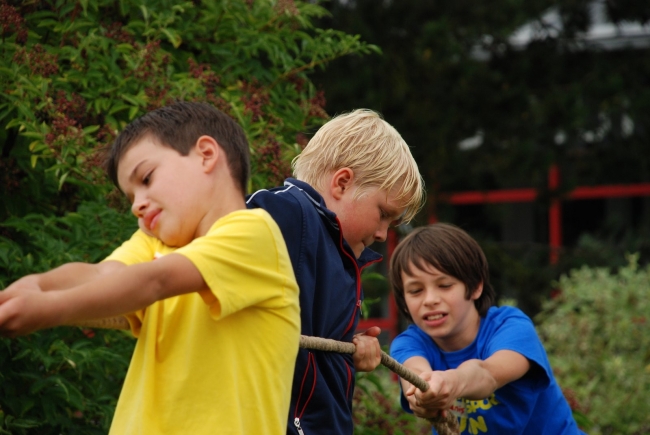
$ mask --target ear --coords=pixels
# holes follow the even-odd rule
[[[470,300],[477,300],[482,295],[483,287],[483,282],[480,282],[479,284],[470,297]]]
[[[331,196],[338,201],[346,192],[349,192],[354,182],[354,171],[351,169],[346,167],[338,170],[332,175],[329,186]]]
[[[197,140],[194,150],[201,159],[202,167],[204,172],[208,173],[212,171],[216,165],[221,153],[221,148],[213,137],[204,135]]]

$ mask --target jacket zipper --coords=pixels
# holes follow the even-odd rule
[[[312,396],[316,386],[316,379],[317,373],[316,369],[315,358],[312,352],[308,352],[308,361],[306,369],[301,383],[300,390],[298,397],[296,401],[296,406],[294,412],[294,425],[300,435],[304,435],[304,431],[303,431],[301,426],[300,419],[303,415],[308,404]],[[302,396],[303,388],[309,372],[310,367],[313,367],[313,380],[312,387],[306,400],[299,412],[300,400]]]

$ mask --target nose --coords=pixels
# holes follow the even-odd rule
[[[131,209],[133,214],[138,218],[142,218],[144,215],[148,206],[148,201],[144,195],[139,195],[135,194]]]
[[[424,300],[425,305],[429,306],[433,306],[440,302],[440,298],[438,292],[434,290],[436,289],[427,288],[426,290],[425,288],[425,302]]]
[[[374,236],[375,241],[379,242],[383,242],[385,241],[387,237],[387,233],[389,225],[388,223],[382,223],[375,233]]]

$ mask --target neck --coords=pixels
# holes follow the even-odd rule
[[[477,311],[473,310],[471,314],[463,321],[458,330],[453,333],[448,337],[442,339],[434,340],[443,351],[448,352],[458,351],[465,348],[473,343],[477,336],[480,328],[481,318]]]
[[[239,189],[232,185],[223,187],[223,189],[216,188],[211,191],[206,200],[207,209],[197,229],[196,237],[198,237],[206,235],[215,222],[221,218],[233,212],[246,209],[245,199]],[[217,182],[216,186],[220,186]]]

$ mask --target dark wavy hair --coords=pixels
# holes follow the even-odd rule
[[[464,283],[466,287],[466,296],[468,300],[482,282],[483,290],[481,295],[474,303],[480,315],[484,317],[490,306],[494,305],[496,298],[495,293],[489,282],[489,272],[487,260],[482,250],[476,241],[463,230],[451,224],[438,223],[415,229],[401,241],[391,257],[389,277],[396,301],[399,309],[409,320],[413,320],[408,310],[405,300],[402,273],[411,274],[411,266],[425,271],[427,265],[431,265],[440,271],[457,279]]]

